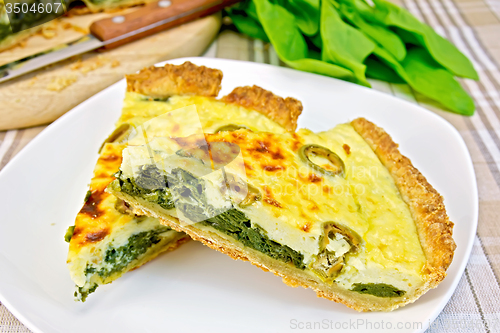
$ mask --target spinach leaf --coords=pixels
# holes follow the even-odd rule
[[[353,0],[347,0],[340,4],[340,10],[342,17],[370,37],[394,56],[398,61],[402,61],[406,55],[406,50],[405,45],[401,39],[393,32],[384,26],[366,22],[360,14],[356,10],[352,1]]]
[[[318,32],[316,35],[309,37],[309,39],[313,45],[319,49],[322,49],[322,43],[321,34]]]
[[[310,58],[306,58],[293,61],[285,61],[287,64],[296,69],[313,73],[325,75],[342,79],[351,82],[356,82],[354,77],[354,73],[342,67],[332,64],[327,63],[320,60]]]
[[[405,81],[391,68],[376,58],[376,57],[371,56],[365,60],[365,65],[367,66],[366,75],[371,78],[393,83],[405,83]]]
[[[289,0],[285,6],[287,10],[295,16],[297,25],[304,35],[311,36],[315,35],[319,32],[320,10],[320,0]]]
[[[397,27],[391,27],[391,30],[395,32],[401,39],[405,44],[421,45],[418,39],[411,33],[405,30],[401,29]]]
[[[248,0],[237,3],[233,6],[229,7],[225,9],[228,15],[231,19],[233,23],[239,31],[253,38],[259,39],[265,42],[269,42],[269,40],[259,21],[255,5],[252,1]]]
[[[384,0],[372,0],[375,4],[375,10],[367,9],[361,0],[357,0],[358,6],[364,8],[361,12],[368,20],[382,24],[389,27],[395,27],[405,31],[413,36],[412,40],[428,50],[433,59],[446,69],[457,76],[471,78],[477,80],[478,75],[469,59],[458,50],[459,49],[446,39],[437,34],[432,28],[420,21],[404,9]]]
[[[406,58],[401,64],[384,49],[377,47],[374,53],[379,59],[389,66],[414,89],[419,92],[439,102],[451,110],[464,115],[472,115],[475,108],[473,100],[453,77],[453,75],[433,60],[424,48],[418,47],[409,48]]]
[[[326,75],[367,86],[370,86],[366,78],[369,77],[395,83],[405,82],[418,92],[440,102],[452,111],[466,115],[473,115],[474,103],[453,76],[459,76],[479,79],[471,63],[454,45],[436,33],[431,28],[414,17],[407,11],[385,0],[373,0],[374,7],[363,0],[247,0],[232,7],[228,11],[238,29],[252,37],[271,42],[281,60],[293,68],[314,73]]]
[[[246,12],[250,17],[257,21],[259,21],[259,18],[257,12],[256,6],[254,2],[252,1],[247,1],[247,5]]]
[[[283,7],[272,3],[267,0],[254,0],[260,21],[266,33],[273,44],[278,54],[286,60],[296,60],[306,58],[308,49],[306,42],[299,30],[296,24],[295,17]]]
[[[281,60],[293,68],[301,70],[340,78],[354,82],[354,76],[352,71],[337,65],[323,62],[319,60],[308,58],[309,54],[307,44],[304,37],[298,28],[294,16],[284,8],[267,0],[254,0],[259,18],[260,23],[262,24],[263,28]]]
[[[335,3],[330,0],[322,0],[320,31],[323,43],[322,56],[323,61],[339,64],[344,67],[351,70],[354,74],[356,79],[357,83],[370,87],[365,75],[366,67],[363,62],[373,51],[375,47],[375,43],[368,38],[361,32],[343,21],[340,16],[335,7]]]
[[[262,40],[265,42],[270,42],[265,32],[259,22],[255,20],[251,17],[244,14],[239,14],[235,11],[228,11],[228,15],[232,20],[237,29],[241,32],[253,38]]]

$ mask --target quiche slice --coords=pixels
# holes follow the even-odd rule
[[[9,19],[5,6],[4,0],[0,0],[0,51],[7,49],[12,47],[40,31],[44,25],[38,25],[31,28],[12,33],[11,25]],[[85,0],[81,1],[85,4],[85,9],[72,12],[72,15],[85,14],[89,12],[94,13],[105,11],[112,11],[121,8],[126,8],[151,2],[154,0]],[[52,13],[42,13],[29,11],[26,13],[22,13],[16,16],[16,20],[14,24],[17,26],[25,26],[33,22],[37,22],[48,16],[52,16]],[[51,1],[45,0],[29,0],[22,2],[28,4],[30,9],[34,5],[52,3]],[[65,1],[67,6],[74,1]],[[46,24],[51,24],[47,22]]]
[[[362,117],[349,123],[341,124],[328,131],[317,133],[302,129],[295,133],[258,133],[243,129],[206,135],[203,140],[198,136],[156,139],[141,146],[129,146],[124,151],[124,159],[114,181],[108,187],[108,191],[129,204],[137,214],[159,218],[162,223],[236,259],[248,260],[253,264],[282,277],[287,285],[312,288],[318,295],[360,311],[390,311],[412,302],[442,281],[452,260],[455,246],[452,236],[453,223],[449,221],[441,196],[399,150],[387,132]],[[174,204],[166,208],[146,191],[161,189]]]
[[[156,119],[162,126],[148,126],[148,132],[151,139],[157,136],[178,136],[188,125],[187,111],[193,108],[197,110],[193,123],[207,133],[242,127],[257,131],[268,131],[279,133],[295,130],[297,120],[302,108],[301,102],[291,98],[283,99],[258,87],[239,87],[222,100],[215,99],[219,92],[222,74],[219,70],[202,67],[187,62],[179,66],[151,67],[143,70],[137,74],[127,76],[127,90],[121,116],[114,131],[103,144],[84,204],[76,218],[74,226],[69,228],[66,237],[70,244],[67,262],[71,277],[76,284],[75,299],[83,301],[100,285],[112,282],[125,273],[151,260],[161,253],[176,248],[190,238],[184,234],[161,224],[156,218],[135,216],[127,204],[104,191],[118,170],[122,160],[122,149],[141,138],[135,133],[146,124],[154,124]],[[168,125],[161,121],[165,115],[170,116]],[[163,197],[162,193],[155,193],[159,201]],[[170,112],[178,109],[184,112]]]

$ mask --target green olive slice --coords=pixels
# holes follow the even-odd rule
[[[239,204],[240,207],[245,207],[249,206],[255,202],[261,200],[262,196],[259,190],[255,187],[253,185],[247,184],[247,191],[248,191],[246,196]]]
[[[342,160],[339,156],[330,150],[322,146],[314,144],[303,145],[299,150],[299,155],[309,166],[325,175],[332,176],[339,175],[343,176],[345,168],[344,162]],[[313,162],[310,158],[314,156],[319,156],[324,158],[328,160],[334,168],[334,170],[328,170],[321,166]]]
[[[344,265],[344,256],[336,257],[332,252],[324,251],[318,255],[316,259],[311,265],[310,267],[313,272],[320,277],[323,281],[331,283],[340,273]]]
[[[219,127],[215,132],[216,133],[217,133],[225,131],[235,131],[239,129],[250,129],[246,126],[242,125],[231,124],[230,124]]]
[[[324,225],[324,236],[322,240],[323,244],[322,243],[322,248],[326,248],[326,246],[329,242],[330,239],[335,239],[335,234],[340,234],[345,237],[346,241],[350,244],[351,248],[350,248],[349,252],[354,253],[358,251],[362,242],[362,238],[354,231],[350,228],[346,226],[339,223],[333,222],[326,222]]]
[[[357,233],[347,226],[334,222],[327,222],[323,224],[324,233],[320,240],[320,252],[309,266],[312,271],[324,281],[327,282],[332,283],[335,278],[339,275],[344,266],[346,256],[351,253],[352,254],[357,253],[362,242],[362,238]],[[328,250],[327,247],[330,241],[336,239],[336,234],[341,234],[350,246],[349,250],[341,255],[338,255],[334,252]]]
[[[99,154],[106,143],[112,143],[114,142],[119,143],[123,143],[123,142],[130,133],[132,129],[131,125],[127,123],[123,123],[113,131],[111,135],[108,136],[102,144],[99,150]]]
[[[128,203],[127,204],[124,200],[118,199],[117,199],[115,203],[115,209],[119,212],[123,214],[132,215],[134,215],[133,210]]]
[[[232,199],[241,207],[245,207],[249,206],[263,198],[258,188],[246,182],[246,181],[235,175],[230,173],[226,173],[223,167],[224,181],[225,179],[223,191],[226,189],[231,191]]]

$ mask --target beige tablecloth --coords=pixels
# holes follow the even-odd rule
[[[456,127],[465,141],[473,160],[477,178],[480,202],[479,225],[469,263],[453,296],[438,318],[433,322],[427,332],[500,332],[500,231],[498,227],[500,212],[500,69],[500,0],[404,0],[398,4],[407,8],[417,17],[427,23],[458,46],[473,62],[479,73],[480,81],[463,80],[463,85],[476,100],[477,110],[474,116],[468,117],[459,116],[442,110],[431,101],[420,95],[404,84],[389,84],[378,81],[371,81],[373,88],[419,104],[437,113]],[[282,65],[272,46],[242,36],[224,26],[215,44],[211,54],[221,58],[247,60]],[[44,128],[43,126],[29,129],[0,132],[0,169],[4,167],[18,152]],[[30,332],[0,303],[0,332]]]

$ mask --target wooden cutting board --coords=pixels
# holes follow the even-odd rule
[[[182,57],[201,55],[215,37],[220,27],[220,13],[150,36],[112,50],[101,52],[92,52],[61,62],[57,64],[0,84],[0,130],[28,127],[49,123],[98,92],[123,78],[125,73],[133,73],[143,68],[165,60]],[[86,34],[91,22],[115,14],[101,13],[96,14],[77,16],[61,19],[40,34],[31,38],[22,45],[0,53],[0,65],[50,48],[76,39]]]

